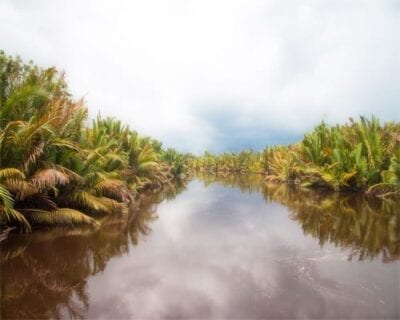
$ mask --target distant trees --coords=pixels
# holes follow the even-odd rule
[[[306,134],[301,142],[293,145],[269,147],[260,152],[244,151],[237,154],[229,153],[214,155],[207,153],[192,162],[192,166],[197,170],[219,173],[248,172],[264,172],[267,181],[298,183],[305,187],[326,187],[336,191],[349,190],[364,190],[370,193],[381,195],[391,195],[400,193],[400,124],[395,122],[389,122],[382,125],[376,117],[369,119],[361,116],[359,121],[350,120],[349,124],[332,126],[322,123],[311,132]]]

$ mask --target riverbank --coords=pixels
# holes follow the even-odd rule
[[[351,119],[348,123],[341,125],[329,125],[323,122],[312,131],[305,134],[303,140],[295,144],[269,147],[259,152],[248,150],[237,153],[212,154],[207,152],[193,160],[192,167],[197,171],[204,171],[216,174],[264,173],[266,181],[282,183],[293,183],[312,189],[319,189],[324,188],[339,192],[348,191],[358,191],[382,197],[400,196],[400,122],[387,122],[382,124],[377,117],[366,118],[361,116],[358,121]]]
[[[41,68],[31,63],[25,64],[18,58],[11,57],[0,52],[1,89],[0,94],[0,201],[1,219],[0,224],[2,228],[14,227],[17,231],[28,232],[36,226],[56,226],[77,225],[96,226],[97,218],[127,211],[130,204],[138,194],[147,190],[161,187],[181,175],[185,171],[186,157],[172,149],[164,149],[159,141],[139,134],[118,120],[99,116],[88,125],[88,111],[83,100],[74,99],[70,93],[63,73],[54,68]]]
[[[180,153],[170,148],[164,149],[160,141],[141,135],[115,118],[104,118],[99,115],[88,125],[88,111],[83,100],[74,99],[69,91],[63,73],[54,68],[40,68],[32,63],[26,64],[19,59],[0,52],[1,87],[0,92],[0,227],[28,233],[33,228],[43,226],[96,226],[98,218],[127,211],[129,206],[138,194],[159,187],[183,176],[190,176],[192,172],[206,171],[215,174],[246,174],[256,172],[264,175],[266,182],[298,184],[303,188],[332,190],[336,192],[358,191],[381,197],[400,197],[400,123],[394,122],[381,123],[376,117],[367,118],[362,117],[357,121],[350,119],[349,123],[341,125],[329,125],[323,122],[296,144],[282,146],[266,147],[262,152],[246,151],[216,155],[206,152],[201,156]]]

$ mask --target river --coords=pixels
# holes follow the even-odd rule
[[[307,191],[283,185],[264,185],[258,177],[212,177],[202,176],[187,183],[175,186],[161,193],[143,197],[140,209],[123,216],[107,217],[98,230],[74,229],[39,230],[27,235],[14,234],[1,243],[1,318],[36,319],[68,318],[81,319],[157,319],[161,318],[224,319],[360,318],[399,319],[400,283],[399,202],[364,198],[360,195],[335,195],[323,192]]]

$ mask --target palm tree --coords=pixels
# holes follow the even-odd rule
[[[26,65],[18,58],[9,57],[0,52],[0,197],[1,225],[17,225],[22,230],[29,230],[32,225],[77,224],[98,225],[91,215],[103,215],[127,210],[127,205],[134,199],[134,192],[152,184],[161,185],[169,180],[168,169],[171,164],[162,163],[159,156],[163,152],[161,143],[150,138],[140,136],[119,121],[111,118],[103,118],[99,115],[93,122],[91,127],[85,127],[87,111],[82,100],[74,101],[70,95],[63,75],[54,68],[43,69],[31,64]]]

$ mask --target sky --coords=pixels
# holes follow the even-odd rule
[[[259,149],[267,145],[296,142],[308,130],[323,120],[332,123],[343,123],[350,117],[377,115],[384,121],[400,120],[400,1],[372,0],[337,1],[255,0],[151,0],[143,1],[121,0],[34,0],[0,0],[0,48],[10,55],[19,55],[26,61],[32,60],[43,67],[54,66],[65,71],[71,91],[77,98],[83,97],[87,102],[90,118],[100,114],[119,118],[139,132],[162,141],[164,146],[199,154],[206,150],[214,152],[237,151],[246,148]]]

